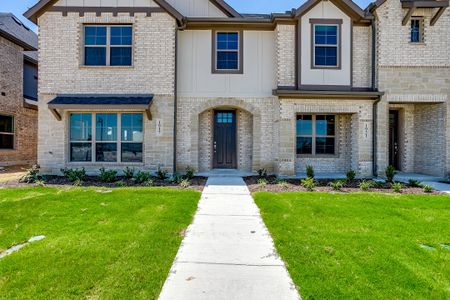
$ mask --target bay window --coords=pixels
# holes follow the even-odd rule
[[[335,155],[336,130],[336,115],[298,115],[297,118],[297,155]]]
[[[70,145],[69,149],[71,162],[104,162],[108,163],[131,162],[138,163],[143,161],[143,117],[142,113],[72,113],[70,116]]]

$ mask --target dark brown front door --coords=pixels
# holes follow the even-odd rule
[[[235,111],[215,111],[214,118],[214,143],[213,147],[214,155],[214,168],[229,169],[237,168],[236,129],[236,115]]]
[[[393,166],[394,166],[398,171],[400,166],[399,163],[399,112],[394,110],[390,110],[392,111],[389,111],[389,164]]]

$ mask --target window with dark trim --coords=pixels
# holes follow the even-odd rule
[[[297,118],[296,130],[297,140],[297,155],[335,155],[336,131],[336,115],[298,115]]]
[[[422,18],[411,18],[411,23],[410,42],[413,43],[423,43],[424,39],[424,31],[423,29],[424,23]]]
[[[242,32],[229,31],[213,31],[213,73],[242,73],[243,60],[242,49],[242,45],[243,41]]]
[[[342,42],[341,35],[343,19],[310,19],[311,29],[311,69],[341,69],[341,44]]]
[[[84,66],[132,66],[132,25],[84,25]]]
[[[14,117],[12,116],[0,115],[0,149],[10,149],[8,150],[14,149],[14,138],[15,132],[14,134],[15,129],[14,124]]]
[[[72,113],[70,116],[70,142],[69,149],[71,162],[103,162],[112,163],[127,162],[138,163],[143,162],[143,113]]]

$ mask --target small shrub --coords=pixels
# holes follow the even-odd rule
[[[372,187],[379,189],[380,189],[384,188],[385,184],[384,182],[380,181],[372,181],[373,186]]]
[[[364,180],[360,182],[359,187],[362,191],[368,191],[370,189],[374,186],[374,183],[372,181],[366,180]]]
[[[110,183],[116,181],[117,171],[113,170],[106,170],[104,167],[100,168],[100,173],[99,178],[102,182],[106,183]]]
[[[423,185],[423,191],[426,193],[432,193],[434,189],[433,188],[433,187],[429,185],[425,185],[424,187]]]
[[[344,182],[341,180],[336,180],[334,181],[329,183],[329,184],[332,188],[333,190],[337,191],[341,191],[344,186]]]
[[[417,180],[410,179],[408,182],[409,186],[415,188],[420,188],[424,186]]]
[[[185,178],[189,180],[192,180],[194,177],[195,172],[193,168],[189,166],[186,169],[186,171]]]
[[[77,178],[74,182],[73,180],[73,186],[79,187],[82,186],[82,180],[78,179]]]
[[[310,177],[301,180],[301,186],[308,190],[309,191],[313,191],[315,187],[315,183],[314,178]]]
[[[140,184],[144,183],[151,179],[151,174],[149,172],[139,171],[134,177],[134,179],[135,183]]]
[[[28,169],[26,174],[20,179],[20,182],[29,183],[36,183],[39,181],[43,180],[42,176],[40,174],[40,166],[38,165],[34,165],[29,169]]]
[[[154,185],[154,181],[151,179],[149,179],[145,181],[144,184],[145,186],[149,187],[153,187]]]
[[[289,189],[289,185],[290,186],[288,182],[284,181],[279,181],[278,184],[279,187],[285,190]]]
[[[118,187],[125,187],[126,185],[126,183],[124,181],[120,180],[121,181],[118,181],[114,184]]]
[[[125,178],[130,179],[132,179],[134,177],[135,173],[135,169],[133,168],[126,167],[123,171]]]
[[[86,177],[86,172],[84,168],[80,169],[61,169],[61,171],[66,178],[71,182],[74,183],[77,181],[82,182]]]
[[[177,173],[173,175],[170,181],[173,183],[178,184],[180,184],[184,178],[178,174]]]
[[[356,172],[354,170],[350,170],[346,173],[346,177],[347,181],[349,181],[350,182],[355,180],[356,176]]]
[[[398,183],[393,183],[392,182],[391,187],[395,193],[401,193],[402,191],[403,185],[401,183],[397,182]]]
[[[261,177],[258,181],[258,184],[261,189],[264,189],[266,187],[268,183],[266,179],[262,178]]]
[[[397,172],[394,166],[391,165],[386,168],[385,173],[387,180],[387,182],[392,183],[394,182],[394,178],[397,173]]]
[[[156,177],[161,180],[166,180],[168,177],[168,173],[167,171],[162,169],[159,166],[156,173]]]
[[[315,176],[315,174],[313,166],[309,165],[307,166],[306,167],[306,172],[307,178],[314,178]]]
[[[45,185],[45,180],[43,179],[38,179],[34,182],[37,186],[42,187],[46,186]]]
[[[186,189],[190,187],[190,181],[187,179],[185,179],[181,181],[179,185],[181,188]]]
[[[258,177],[261,179],[266,179],[268,177],[267,172],[267,170],[265,169],[260,169],[256,172],[258,172]]]

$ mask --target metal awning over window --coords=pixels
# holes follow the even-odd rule
[[[140,110],[145,111],[148,119],[152,119],[150,108],[154,97],[151,93],[146,95],[59,95],[54,99],[48,103],[48,107],[58,121],[62,120],[60,111],[69,110],[85,109],[94,110],[106,110],[110,109],[119,110]]]

